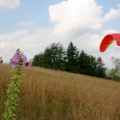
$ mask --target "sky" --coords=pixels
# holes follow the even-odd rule
[[[115,42],[104,52],[100,53],[99,48],[100,44],[105,35],[112,33],[120,33],[120,0],[28,0],[0,0],[0,56],[2,57],[4,62],[9,62],[18,47],[29,59],[32,59],[35,55],[40,53],[44,51],[46,47],[53,43],[58,43],[58,42],[62,43],[63,47],[66,48],[70,42],[73,42],[76,47],[81,51],[82,50],[89,55],[96,57],[101,57],[104,63],[105,63],[105,67],[113,68],[113,64],[110,58],[113,56],[120,59],[120,47],[117,46]]]

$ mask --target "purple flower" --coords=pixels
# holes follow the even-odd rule
[[[15,68],[19,65],[20,57],[20,53],[18,52],[17,51],[11,60],[10,64],[11,64],[13,68]]]
[[[26,56],[24,54],[23,56],[23,60],[25,67],[29,67],[33,64],[29,61],[28,61]]]

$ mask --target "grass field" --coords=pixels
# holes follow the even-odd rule
[[[82,75],[64,72],[51,70],[35,67],[31,67],[31,68],[23,70],[21,78],[22,78],[22,82],[20,87],[21,91],[19,95],[19,99],[17,109],[17,113],[16,120],[120,120],[120,83],[103,79]],[[4,112],[4,103],[6,99],[7,99],[5,90],[6,90],[10,81],[11,71],[11,66],[5,65],[0,65],[0,120],[3,118],[1,116]]]

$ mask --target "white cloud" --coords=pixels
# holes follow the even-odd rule
[[[72,30],[72,31],[77,29],[78,30],[83,31],[85,29],[97,29],[101,27],[101,19],[102,7],[97,5],[95,1],[96,0],[67,0],[55,5],[50,6],[49,9],[49,13],[51,21],[55,23],[55,32],[58,33],[63,33],[67,31],[67,32]]]
[[[33,58],[35,54],[37,54],[43,51],[45,51],[43,50],[53,42],[57,42],[61,40],[59,39],[57,39],[56,35],[54,35],[51,29],[40,28],[36,28],[36,30],[34,30],[34,32],[27,28],[21,29],[21,28],[15,31],[4,34],[0,34],[0,51],[3,51],[1,52],[0,52],[0,56],[2,56],[4,61],[7,62],[10,60],[14,53],[15,53],[16,49],[20,48],[21,50],[21,51],[25,52],[25,53],[29,58]]]
[[[120,17],[120,9],[115,10],[117,9],[110,9],[108,13],[105,14],[104,18],[104,22],[106,22],[110,20],[117,18],[115,17]]]
[[[50,20],[55,24],[54,28],[54,32],[58,34],[73,34],[78,32],[79,34],[88,32],[88,31],[92,30],[96,30],[100,29],[103,25],[105,23],[112,19],[113,19],[120,16],[120,8],[116,9],[110,9],[109,12],[104,15],[101,14],[103,14],[103,10],[102,6],[98,5],[96,2],[96,0],[67,0],[60,3],[53,5],[50,6],[49,9]]]
[[[14,9],[20,6],[20,0],[0,0],[0,9]]]

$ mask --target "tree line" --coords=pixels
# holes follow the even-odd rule
[[[53,43],[44,50],[44,52],[42,52],[34,56],[32,64],[34,66],[38,66],[47,68],[52,69],[67,71],[69,72],[83,74],[93,76],[104,78],[105,78],[106,74],[105,75],[106,68],[104,66],[106,65],[103,62],[101,57],[99,57],[97,58],[91,55],[89,55],[82,50],[83,51],[79,51],[77,47],[71,42],[70,42],[66,50],[64,49],[62,44],[60,43]]]

